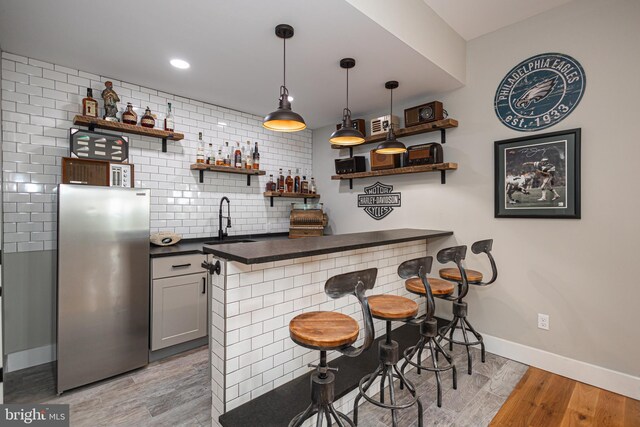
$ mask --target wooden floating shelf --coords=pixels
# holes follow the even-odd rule
[[[441,181],[443,185],[446,182],[445,171],[450,170],[458,170],[458,163],[440,163],[438,164],[433,164],[413,166],[398,168],[373,171],[352,173],[346,174],[334,175],[330,178],[333,180],[348,180],[372,177],[398,175],[428,172],[441,171]]]
[[[162,152],[167,152],[167,140],[171,140],[176,141],[184,139],[184,134],[180,133],[153,128],[148,128],[141,126],[128,124],[120,122],[109,121],[102,119],[89,116],[77,115],[74,118],[74,125],[87,127],[92,131],[96,128],[134,134],[139,135],[160,138],[162,139]]]
[[[267,191],[269,192],[264,192],[264,196],[270,198],[270,206],[272,207],[274,206],[273,202],[274,198],[280,197],[287,198],[300,198],[304,199],[304,203],[306,203],[308,199],[316,199],[320,198],[320,194],[298,193],[290,193],[284,192],[282,193],[278,191],[272,192],[274,191]]]
[[[441,120],[422,124],[405,128],[398,129],[394,132],[397,138],[406,137],[436,131],[441,131],[442,144],[446,142],[445,137],[445,129],[458,127],[458,120],[448,118]],[[365,137],[365,142],[359,145],[353,147],[385,141],[386,137],[386,132]],[[342,146],[332,145],[332,148],[336,149],[347,148],[352,148],[347,146]]]
[[[204,172],[208,171],[226,173],[239,174],[247,176],[247,186],[251,186],[251,176],[261,175],[265,175],[266,171],[261,170],[247,169],[220,166],[198,163],[190,165],[190,170],[199,170],[199,182],[202,183],[204,182]]]

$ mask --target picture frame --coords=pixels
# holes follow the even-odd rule
[[[540,218],[581,219],[580,167],[581,128],[567,130],[496,141],[494,145],[495,188],[495,218]]]

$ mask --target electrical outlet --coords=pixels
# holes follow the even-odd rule
[[[538,313],[538,328],[545,330],[549,330],[549,316],[548,314],[544,314]]]

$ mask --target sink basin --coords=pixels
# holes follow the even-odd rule
[[[237,240],[230,239],[228,240],[221,240],[223,241],[217,240],[208,242],[204,242],[205,245],[215,245],[226,244],[241,243],[256,242],[253,240],[241,240],[243,239]]]

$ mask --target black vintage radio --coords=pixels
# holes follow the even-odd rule
[[[342,159],[335,159],[336,174],[343,174],[359,172],[366,172],[365,156],[354,156],[354,157]]]
[[[407,165],[410,166],[430,164],[441,163],[443,162],[443,153],[441,144],[437,143],[429,143],[408,147],[406,155],[407,157]]]
[[[391,169],[395,168],[400,167],[401,154],[381,154],[376,152],[376,149],[370,151],[370,162],[372,171],[379,170]]]
[[[352,127],[357,130],[364,136],[366,136],[366,131],[365,120],[363,119],[352,119]],[[336,125],[336,130],[338,130],[342,127],[342,123],[340,123]]]
[[[408,127],[444,119],[446,113],[441,102],[437,101],[434,101],[429,103],[406,109],[404,112],[405,118],[405,127]]]

